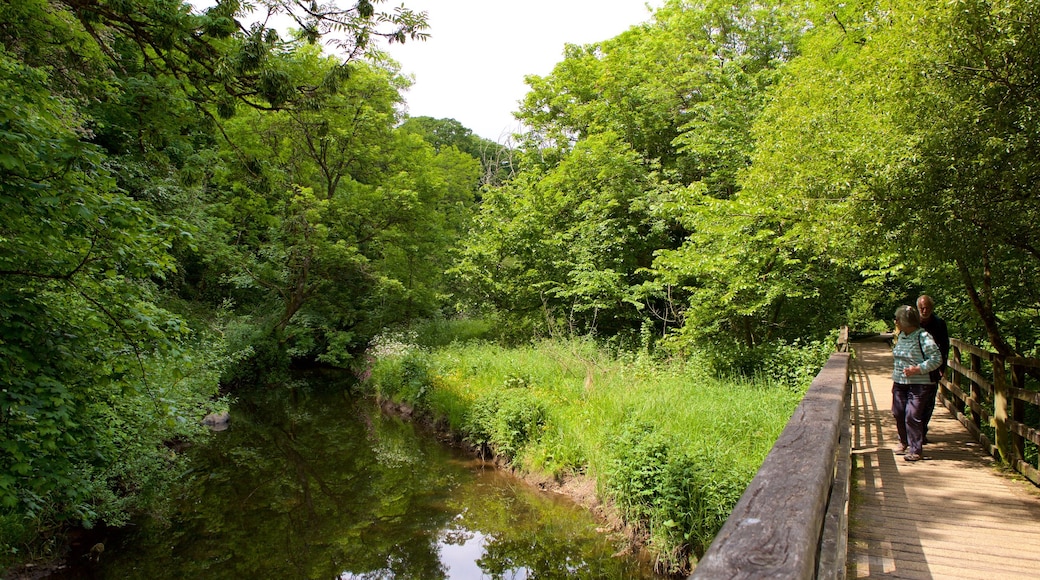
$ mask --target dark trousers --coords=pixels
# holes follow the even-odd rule
[[[900,443],[907,448],[907,453],[921,455],[924,435],[925,415],[928,406],[927,399],[927,391],[932,390],[931,403],[934,407],[934,385],[906,384],[894,383],[892,392],[893,398],[892,412],[896,423]]]
[[[922,403],[924,408],[923,415],[923,429],[922,431],[923,443],[927,443],[928,424],[933,414],[935,407],[938,388],[937,384],[928,385],[922,395]]]

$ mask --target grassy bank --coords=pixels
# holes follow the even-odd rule
[[[600,497],[615,504],[628,524],[638,529],[664,572],[681,572],[706,549],[758,468],[799,401],[807,384],[779,384],[763,379],[719,380],[691,362],[664,362],[640,355],[609,355],[589,341],[547,341],[512,349],[484,343],[458,344],[427,349],[397,341],[384,341],[374,351],[376,361],[369,381],[380,397],[413,407],[476,446],[502,458],[516,469],[564,478],[578,473],[595,479]],[[808,359],[822,361],[827,354],[816,345]]]

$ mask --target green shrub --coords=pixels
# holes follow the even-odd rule
[[[261,384],[265,385],[282,384],[288,380],[291,357],[275,336],[265,329],[251,326],[242,319],[232,321],[227,325],[226,338],[229,351],[241,353],[240,357],[226,367],[221,379],[221,384],[229,388],[245,388]]]
[[[660,567],[670,572],[679,572],[689,554],[702,555],[726,520],[748,482],[747,476],[734,467],[724,451],[716,448],[698,448],[692,451],[679,449],[677,441],[647,422],[632,422],[625,425],[615,440],[610,443],[611,458],[606,471],[606,488],[629,521],[646,527]]]
[[[701,448],[691,454],[681,453],[673,454],[662,473],[660,511],[654,519],[660,524],[653,535],[664,539],[656,543],[666,546],[685,545],[696,556],[701,557],[728,517],[747,485],[749,476],[735,467],[728,456],[720,450]]]
[[[717,345],[698,353],[692,357],[696,365],[717,376],[735,379],[760,377],[771,384],[783,385],[795,391],[804,391],[822,367],[834,349],[834,341],[804,341],[796,340],[790,343],[776,342],[750,347],[739,345]]]
[[[487,445],[494,454],[510,459],[517,457],[529,441],[535,438],[545,424],[547,415],[545,406],[527,387],[525,379],[514,377],[506,378],[502,389],[490,392],[475,401],[465,421],[464,431],[467,438],[473,443],[480,446]]]
[[[802,342],[797,340],[792,343],[778,343],[767,351],[768,355],[767,373],[771,382],[781,384],[798,391],[804,391],[809,385],[834,351],[833,342],[815,341]]]
[[[665,437],[651,425],[647,423],[627,424],[610,445],[611,459],[606,472],[606,485],[617,504],[631,521],[653,518],[655,507],[659,503],[662,475],[671,452],[671,445]]]
[[[432,348],[446,346],[455,343],[461,343],[485,339],[492,333],[493,328],[491,324],[483,319],[463,318],[433,318],[413,326],[415,343],[426,348]]]
[[[11,563],[30,555],[22,554],[22,546],[29,545],[40,528],[31,524],[26,515],[9,510],[5,510],[0,513],[0,552],[0,570],[5,570]]]
[[[421,405],[426,402],[432,383],[430,367],[431,359],[429,352],[418,348],[410,348],[398,356],[380,359],[372,369],[371,383],[381,397],[398,402],[405,402],[415,405]]]
[[[227,400],[216,399],[218,378],[226,362],[221,341],[200,339],[193,343],[185,342],[177,356],[154,354],[138,359],[144,380],[128,372],[122,383],[95,385],[84,393],[90,401],[62,401],[71,420],[62,423],[66,430],[60,451],[49,454],[50,446],[29,447],[44,429],[38,423],[36,432],[7,430],[9,457],[20,459],[23,452],[15,445],[24,442],[32,452],[30,469],[7,470],[0,478],[0,565],[26,557],[45,556],[61,546],[62,532],[70,526],[124,525],[133,515],[144,512],[161,515],[168,507],[166,502],[185,470],[184,460],[165,445],[172,441],[188,442],[207,433],[199,420],[217,407],[226,407]]]

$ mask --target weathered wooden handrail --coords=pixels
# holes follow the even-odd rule
[[[839,340],[839,352],[831,355],[719,533],[689,579],[752,578],[815,579],[845,577],[850,465],[850,405],[849,358],[846,333]],[[1000,458],[1040,486],[1040,469],[1026,461],[1025,442],[1040,446],[1040,431],[1026,423],[1026,405],[1040,406],[1040,387],[1034,377],[1040,376],[1040,358],[1004,357],[952,338],[948,372],[940,381],[941,400],[959,420],[994,456]],[[985,427],[992,427],[995,441],[989,441]],[[1026,384],[1029,377],[1033,375],[1032,389]]]
[[[1001,459],[1035,484],[1040,485],[1040,466],[1029,463],[1026,459],[1026,442],[1040,446],[1040,430],[1026,424],[1026,406],[1040,407],[1040,390],[1027,388],[1028,370],[1040,371],[1040,359],[1019,357],[1007,357],[981,349],[958,339],[951,339],[951,354],[949,358],[949,371],[940,382],[940,400],[984,447],[993,456]],[[990,441],[986,427],[992,427],[995,441]]]
[[[689,578],[693,580],[724,578],[780,578],[787,579],[844,578],[847,547],[847,508],[849,493],[850,453],[849,415],[850,411],[849,353],[839,352],[830,356],[715,539]]]

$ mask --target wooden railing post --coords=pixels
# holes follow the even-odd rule
[[[965,409],[965,403],[959,396],[955,396],[951,391],[948,401],[952,404],[951,410],[957,415],[963,416]],[[962,373],[954,372],[952,378],[952,383],[963,393],[966,385],[967,379]],[[951,344],[952,353],[949,360],[954,361],[959,365],[963,364],[961,349],[957,344]]]
[[[971,420],[975,427],[977,432],[981,432],[981,418],[979,414],[975,409],[981,405],[980,387],[974,381],[969,379],[969,387],[970,385],[969,398],[976,404],[971,406],[972,410]],[[982,360],[980,356],[974,353],[970,353],[970,367],[975,375],[982,375]]]
[[[1004,361],[1002,357],[996,356],[992,358],[993,372],[993,425],[995,432],[995,442],[1002,459],[1010,465],[1014,464],[1007,423],[1008,415],[1008,402],[1007,373],[1005,372]]]
[[[1016,461],[1010,462],[1011,466],[1015,466],[1018,460],[1024,460],[1025,456],[1025,437],[1016,430],[1009,430],[1011,439],[1011,450]],[[1019,424],[1025,424],[1025,416],[1026,402],[1017,397],[1010,398],[1010,418]],[[1021,364],[1013,363],[1011,366],[1011,376],[1012,386],[1017,390],[1025,388],[1025,382],[1026,370]]]
[[[834,480],[832,484],[830,497],[824,521],[817,558],[816,579],[844,580],[845,576],[848,547],[848,536],[849,522],[848,515],[852,468],[851,447],[852,389],[848,387],[840,426],[839,443],[836,451]]]

